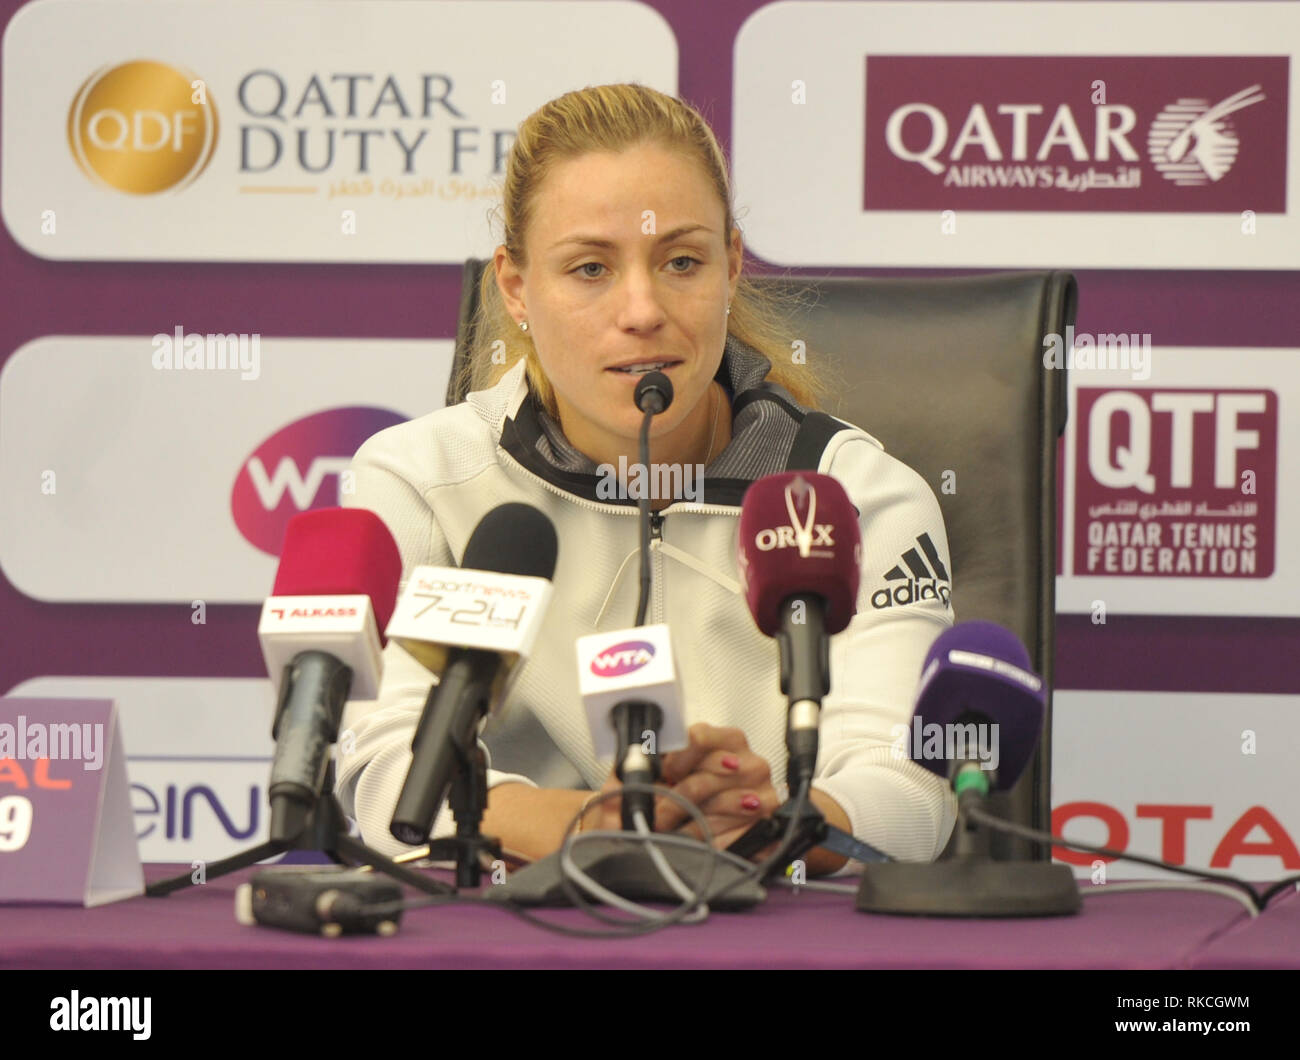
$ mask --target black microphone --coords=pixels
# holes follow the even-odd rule
[[[365,509],[319,509],[297,514],[288,525],[272,595],[265,601],[258,630],[268,674],[277,689],[277,704],[272,736],[277,741],[269,787],[271,810],[270,841],[289,844],[303,832],[321,795],[346,700],[372,698],[377,694],[382,668],[383,629],[393,611],[401,569],[400,550],[380,517]]]
[[[667,410],[673,401],[674,393],[672,383],[664,373],[657,371],[652,371],[641,378],[634,391],[634,400],[638,409],[651,415],[659,414]]]
[[[389,827],[394,837],[409,845],[425,844],[452,782],[457,761],[473,747],[479,722],[487,715],[491,701],[503,697],[507,679],[526,657],[538,633],[556,564],[558,544],[554,526],[542,512],[525,503],[506,503],[488,512],[471,534],[460,568],[417,567],[412,573],[388,634],[441,679],[429,694],[412,743],[413,758]]]
[[[634,392],[634,400],[638,409],[645,413],[639,435],[639,456],[645,475],[652,482],[649,454],[649,429],[653,417],[666,411],[673,401],[673,386],[666,375],[658,371],[653,371],[644,376],[638,383]],[[635,625],[644,626],[648,605],[651,579],[650,568],[650,501],[647,490],[642,490],[638,498],[640,531],[639,593]]]

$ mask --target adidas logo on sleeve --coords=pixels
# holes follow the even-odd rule
[[[918,547],[908,548],[901,556],[901,562],[883,574],[884,585],[872,592],[871,603],[874,610],[907,605],[929,599],[940,600],[946,608],[950,605],[950,576],[928,533],[924,533],[915,539]]]

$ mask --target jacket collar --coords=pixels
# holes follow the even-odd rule
[[[729,334],[716,377],[730,395],[733,420],[732,440],[706,468],[697,502],[713,506],[739,506],[747,488],[758,477],[794,468],[815,468],[829,436],[846,425],[800,406],[784,388],[766,380],[771,364],[761,353]],[[574,448],[528,386],[522,361],[490,389],[467,397],[500,432],[500,446],[522,466],[557,487],[587,501],[636,507],[635,498],[611,498],[601,485],[609,486],[595,462]]]

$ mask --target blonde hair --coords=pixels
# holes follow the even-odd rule
[[[725,208],[724,243],[728,245],[735,225],[725,156],[708,124],[691,105],[640,84],[623,83],[588,87],[565,94],[543,105],[520,124],[508,161],[502,194],[504,248],[517,268],[526,267],[525,241],[539,190],[555,166],[593,151],[619,152],[644,144],[655,144],[699,162]],[[792,360],[788,313],[803,303],[802,292],[788,294],[758,289],[744,274],[743,264],[728,318],[728,333],[766,357],[772,366],[766,379],[783,387],[801,406],[817,408],[825,391],[823,383],[804,365]],[[459,394],[491,387],[523,357],[529,383],[547,411],[557,417],[554,393],[538,359],[531,337],[521,330],[507,311],[490,264],[482,272],[471,347],[457,383]]]

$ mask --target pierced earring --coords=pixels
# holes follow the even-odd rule
[[[729,315],[731,311],[731,306],[729,302],[726,309],[726,313]]]
[[[519,323],[521,331],[527,332],[529,328],[529,325],[527,321],[523,321]]]

